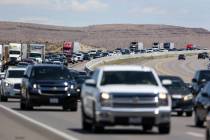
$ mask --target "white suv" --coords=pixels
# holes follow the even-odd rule
[[[98,131],[103,130],[105,126],[122,125],[142,125],[144,131],[151,130],[154,126],[158,126],[159,133],[163,133],[167,134],[170,133],[170,123],[171,103],[171,99],[169,95],[167,90],[163,87],[156,73],[153,69],[147,67],[137,66],[127,65],[129,66],[115,66],[106,66],[96,69],[92,76],[92,79],[88,79],[85,83],[82,88],[81,100],[82,120],[82,125],[84,130],[91,130]],[[166,85],[171,84],[171,81],[165,79],[162,84]]]
[[[20,92],[21,84],[24,73],[26,69],[27,68],[17,67],[9,67],[6,72],[5,74],[5,78],[3,80],[2,78],[0,91],[1,93],[1,101],[7,101],[9,97],[10,98],[19,98],[20,96]]]

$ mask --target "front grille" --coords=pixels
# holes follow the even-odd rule
[[[14,89],[21,89],[21,84],[14,84]]]
[[[119,93],[116,93],[112,94],[113,99],[112,100],[112,106],[115,108],[147,108],[158,107],[158,103],[157,96],[156,94],[148,93],[143,94],[141,93],[138,94],[126,93],[127,94],[123,93],[124,94]]]
[[[42,91],[42,95],[61,95],[66,94],[66,91]]]

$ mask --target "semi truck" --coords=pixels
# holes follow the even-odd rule
[[[167,50],[172,50],[176,47],[175,46],[174,42],[167,42],[163,43],[163,48]]]
[[[144,49],[144,45],[143,42],[131,42],[129,46],[130,51],[143,50]]]
[[[1,63],[1,66],[0,64],[1,68],[1,72],[3,72],[8,66],[9,64],[10,66],[9,62],[10,64],[9,55],[9,45],[3,45],[5,44],[1,45],[0,46]]]
[[[78,53],[81,49],[80,43],[76,41],[72,42],[70,41],[66,41],[65,43],[64,41],[63,48],[63,52],[66,56],[69,62],[73,61],[72,60],[71,57],[72,59],[73,53]]]
[[[27,47],[27,58],[29,58],[33,59],[39,63],[42,63],[44,61],[45,57],[45,49],[46,45],[44,44],[29,44]]]
[[[19,43],[9,43],[9,57],[10,61],[15,61],[13,62],[18,61],[16,62],[21,61],[21,55],[22,45]]]

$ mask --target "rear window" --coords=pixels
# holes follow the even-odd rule
[[[152,85],[158,85],[156,80],[152,72],[148,72],[134,71],[105,71],[103,74],[101,82],[101,85],[119,84],[138,85],[143,85],[141,84]]]
[[[34,79],[39,80],[71,80],[72,78],[70,73],[68,69],[64,67],[60,66],[62,67],[35,67],[32,71],[32,76],[30,76]]]

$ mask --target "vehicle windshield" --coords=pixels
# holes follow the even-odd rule
[[[38,80],[71,80],[72,78],[68,69],[64,67],[60,66],[62,67],[35,67],[33,71],[32,72],[32,78]]]
[[[7,74],[7,78],[23,78],[24,72],[24,70],[8,70]]]
[[[120,84],[137,85],[145,84],[148,85],[158,85],[156,80],[152,72],[148,72],[134,71],[105,71],[103,74],[102,78],[101,85]]]
[[[11,54],[15,54],[19,55],[20,53],[20,51],[12,50],[8,53]]]
[[[181,81],[175,80],[177,81],[172,81],[172,83],[173,84],[169,85],[164,86],[168,89],[181,89],[185,88],[185,84]]]
[[[200,73],[200,77],[199,81],[205,79],[206,81],[210,81],[210,71],[203,71]]]
[[[37,58],[41,58],[41,54],[37,53],[30,53],[29,57]]]

